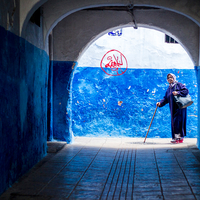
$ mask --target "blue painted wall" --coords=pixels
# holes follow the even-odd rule
[[[23,39],[0,27],[0,106],[0,167],[0,195],[7,188],[13,184],[18,178],[26,172],[42,158],[46,155],[46,150],[47,130],[46,126],[47,100],[46,102],[47,94],[47,71],[49,63],[49,59],[47,54],[44,51],[37,48]]]
[[[151,120],[156,107],[156,102],[162,99],[168,86],[166,78],[168,73],[173,73],[176,75],[179,82],[185,83],[194,101],[194,104],[188,108],[187,129],[187,137],[197,137],[197,84],[195,70],[187,69],[178,69],[174,70],[162,69],[128,69],[122,76],[109,76],[104,73],[101,68],[83,67],[77,67],[73,80],[72,91],[72,129],[75,136],[83,136],[122,137],[126,136],[131,137],[144,137],[146,134]],[[171,125],[169,108],[168,104],[164,107],[158,109],[149,133],[148,137],[171,138]]]

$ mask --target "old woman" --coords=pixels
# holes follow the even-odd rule
[[[168,103],[169,103],[169,105],[171,116],[171,123],[172,143],[182,143],[183,141],[184,136],[186,136],[186,124],[187,112],[187,108],[181,109],[180,110],[174,100],[174,96],[178,95],[182,96],[186,96],[189,92],[185,85],[176,81],[176,76],[173,74],[171,73],[167,75],[167,80],[169,84],[169,86],[166,92],[164,97],[161,101],[156,104],[158,107],[162,107]]]

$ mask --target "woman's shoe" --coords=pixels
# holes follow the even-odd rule
[[[175,144],[179,143],[177,139],[173,139],[172,138],[171,143]]]
[[[178,141],[178,143],[183,143],[183,138],[180,138]]]

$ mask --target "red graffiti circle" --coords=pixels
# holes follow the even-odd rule
[[[127,59],[126,58],[120,51],[116,50],[113,49],[113,50],[108,51],[103,57],[100,64],[101,68],[107,75],[112,76],[119,76],[125,73],[128,67]]]

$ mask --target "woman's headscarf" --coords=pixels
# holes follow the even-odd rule
[[[166,76],[168,77],[170,74],[172,76],[174,80],[173,83],[169,84],[170,89],[171,88],[179,81],[176,80],[176,76],[174,74],[170,73]]]

